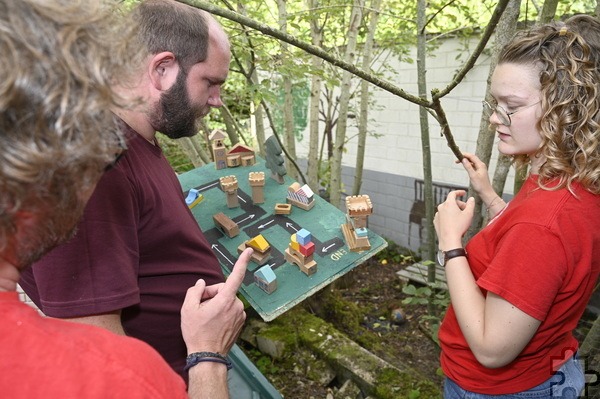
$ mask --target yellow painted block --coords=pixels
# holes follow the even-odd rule
[[[270,247],[269,243],[267,241],[263,236],[259,234],[247,242],[247,245],[260,252],[264,252],[268,250]]]
[[[297,243],[297,239],[296,234],[292,234],[290,240],[290,245],[294,250],[299,251],[299,246],[300,248],[298,241]]]
[[[193,208],[202,201],[204,200],[204,196],[201,194],[199,194],[197,198],[190,204],[188,205],[189,209],[191,209]]]

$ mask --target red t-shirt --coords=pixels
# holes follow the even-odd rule
[[[87,206],[75,238],[56,248],[23,274],[20,283],[25,291],[47,316],[63,318],[93,315],[122,309],[122,323],[127,334],[145,341],[155,348],[177,372],[186,378],[183,369],[187,352],[180,330],[180,309],[187,290],[201,277],[209,285],[225,281],[220,266],[207,241],[186,204],[180,184],[174,172],[158,146],[153,145],[125,125],[124,129],[128,137],[128,149],[116,166],[102,177]]]
[[[93,399],[119,398],[128,399],[142,399],[160,398],[164,399],[187,398],[185,383],[150,346],[136,339],[115,335],[104,329],[40,316],[35,310],[19,301],[17,292],[0,292],[0,351],[2,358],[0,365],[0,391],[3,398],[19,399],[44,398],[78,399],[82,398]]]
[[[573,187],[576,197],[566,189],[551,191],[538,189],[536,176],[531,176],[504,211],[494,219],[467,244],[469,265],[477,282],[483,293],[493,292],[542,323],[535,335],[515,360],[504,367],[493,369],[483,367],[474,357],[460,329],[451,305],[440,328],[439,336],[442,349],[441,364],[445,374],[464,389],[482,394],[505,394],[519,392],[536,386],[548,379],[577,347],[578,343],[572,334],[589,300],[599,276],[600,266],[600,195],[593,195],[577,184]]]

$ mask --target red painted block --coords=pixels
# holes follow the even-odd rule
[[[299,245],[299,251],[302,255],[307,256],[308,256],[312,255],[315,251],[315,246],[313,242],[311,242],[306,245]]]

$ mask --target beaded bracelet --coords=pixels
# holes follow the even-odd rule
[[[499,196],[497,196],[490,204],[487,208],[487,213],[489,218],[490,216],[490,212],[492,207],[496,204],[499,199],[501,203],[504,200]]]
[[[212,352],[196,352],[187,356],[186,361],[186,365],[183,371],[188,371],[192,367],[196,365],[201,362],[211,362],[220,363],[226,365],[227,370],[231,370],[233,367],[232,363],[224,356],[218,353]]]

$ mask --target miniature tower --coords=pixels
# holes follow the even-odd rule
[[[238,182],[236,176],[231,175],[229,176],[225,176],[220,178],[220,185],[222,190],[226,193],[227,199],[227,204],[228,208],[234,208],[239,206],[238,196],[237,198]]]
[[[252,188],[252,199],[254,204],[264,203],[264,194],[265,176],[264,172],[249,172],[249,183]]]
[[[215,166],[217,170],[226,168],[227,166],[226,159],[227,161],[227,151],[223,141],[226,137],[225,133],[220,130],[216,129],[209,135],[209,139],[212,143],[212,149]]]
[[[311,233],[305,229],[301,229],[297,233],[292,235],[288,247],[285,251],[285,258],[287,262],[297,265],[303,273],[304,272],[308,277],[317,271],[317,263],[314,261],[313,256],[315,250],[315,246],[313,242]]]
[[[346,197],[346,206],[347,212],[346,216],[347,222],[341,226],[341,228],[350,251],[357,252],[370,249],[370,243],[368,239],[367,222],[369,215],[371,215],[373,211],[373,207],[370,199],[368,195],[359,195],[357,196],[350,196]]]

